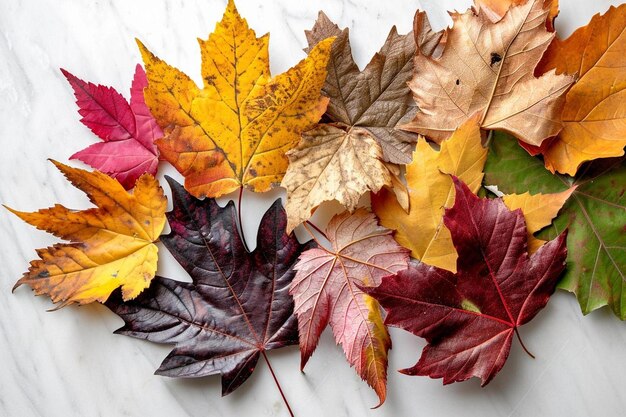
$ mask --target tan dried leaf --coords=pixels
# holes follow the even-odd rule
[[[362,194],[370,190],[377,192],[385,185],[392,185],[392,175],[382,161],[382,150],[367,132],[359,128],[353,128],[347,132],[331,125],[319,125],[318,127],[304,134],[298,146],[287,154],[290,163],[282,184],[287,189],[288,197],[285,208],[288,214],[287,233],[309,218],[315,208],[325,201],[336,200],[350,211],[355,209]]]
[[[425,11],[418,10],[414,16],[413,31],[416,44],[420,54],[424,56],[440,57],[447,38],[447,30],[436,32],[433,30],[427,15]]]
[[[418,53],[415,62],[414,76],[409,85],[420,110],[413,121],[402,127],[408,130],[423,134],[438,142],[450,136],[455,129],[477,112],[481,115],[480,124],[483,129],[495,129],[507,131],[528,144],[540,144],[544,139],[556,135],[562,128],[560,116],[564,101],[564,95],[574,80],[572,76],[558,75],[551,71],[536,79],[532,72],[555,35],[546,30],[545,22],[550,11],[550,3],[543,0],[529,0],[526,4],[511,8],[499,22],[493,23],[484,11],[468,11],[463,14],[453,14],[454,26],[448,33],[441,57],[429,57]]]

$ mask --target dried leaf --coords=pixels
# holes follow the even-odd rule
[[[447,30],[436,32],[433,30],[427,15],[425,11],[418,10],[414,16],[413,31],[416,45],[418,49],[417,53],[424,56],[440,57],[447,39]]]
[[[583,313],[587,314],[607,304],[619,318],[626,320],[626,250],[624,243],[626,236],[626,167],[624,157],[594,161],[582,168],[574,179],[566,176],[549,174],[539,159],[531,157],[508,137],[501,137],[499,133],[492,142],[486,167],[486,184],[496,184],[502,192],[517,192],[546,193],[565,192],[573,186],[577,186],[552,226],[539,233],[541,238],[552,238],[565,229],[569,227],[568,248],[568,268],[559,285],[563,289],[576,293]]]
[[[328,74],[322,92],[331,99],[326,113],[331,121],[348,133],[356,126],[365,134],[369,135],[381,146],[385,161],[404,164],[410,162],[411,145],[417,140],[417,135],[397,129],[398,125],[410,119],[415,111],[415,106],[409,89],[406,83],[411,79],[415,49],[415,44],[412,33],[399,36],[394,25],[382,47],[374,56],[363,71],[359,70],[352,56],[348,29],[341,30],[321,11],[312,30],[306,32],[310,49],[329,36],[337,36],[332,48],[328,66]]]
[[[286,210],[288,214],[288,233],[308,218],[322,202],[336,200],[349,210],[354,210],[363,194],[370,190],[376,192],[386,185],[391,185],[391,174],[382,161],[382,152],[379,146],[365,130],[355,127],[348,132],[330,125],[323,124],[304,134],[299,145],[288,153],[290,163],[282,183],[287,192]]]
[[[313,30],[306,32],[310,49],[329,36],[337,36],[332,48],[328,68],[328,74],[323,91],[330,99],[327,114],[332,123],[319,125],[314,129],[305,133],[299,145],[288,153],[290,163],[281,185],[287,189],[288,232],[309,218],[314,210],[323,202],[335,200],[351,211],[355,209],[361,196],[368,191],[377,192],[383,187],[399,187],[396,191],[400,200],[406,203],[406,193],[393,165],[385,163],[384,160],[405,163],[410,161],[410,148],[417,135],[395,129],[401,118],[412,112],[414,106],[406,82],[410,78],[415,45],[411,35],[399,35],[393,27],[384,45],[361,73],[352,58],[348,29],[341,30],[321,11]]]
[[[500,200],[480,199],[465,185],[455,178],[456,198],[454,206],[446,211],[445,222],[459,255],[456,274],[423,263],[411,262],[408,269],[384,278],[381,285],[365,291],[376,298],[387,311],[386,324],[403,328],[426,339],[428,343],[416,365],[400,372],[411,375],[426,375],[432,378],[443,378],[444,385],[477,376],[485,386],[501,370],[508,356],[514,333],[519,336],[518,328],[532,319],[547,303],[565,266],[566,250],[565,244],[566,236],[565,232],[530,256],[526,249],[527,230],[521,211],[510,212]]]
[[[251,254],[245,250],[237,228],[235,209],[232,202],[221,209],[213,199],[197,200],[187,193],[182,186],[168,178],[173,193],[174,207],[167,215],[172,231],[161,240],[192,278],[192,284],[159,277],[155,279],[151,288],[135,300],[126,302],[113,298],[106,304],[126,322],[116,333],[156,342],[176,345],[155,373],[172,377],[198,377],[217,374],[222,374],[222,395],[229,394],[245,382],[252,373],[260,356],[265,356],[266,351],[297,343],[297,325],[293,310],[293,301],[289,295],[287,289],[294,275],[293,266],[302,250],[313,247],[313,243],[301,245],[294,236],[285,234],[286,216],[278,199],[266,213],[261,222],[257,236],[257,247]]]
[[[333,39],[327,39],[319,43],[310,53],[308,57],[283,74],[270,79],[267,34],[259,39],[238,13],[232,0],[229,1],[225,14],[207,41],[200,40],[203,86],[202,90],[185,74],[156,57],[139,43],[146,68],[149,84],[145,93],[146,101],[166,136],[157,142],[162,157],[172,163],[185,178],[185,188],[196,197],[217,197],[245,186],[257,192],[264,192],[281,181],[288,163],[285,153],[298,143],[301,133],[313,127],[325,111],[327,100],[319,95],[326,75],[326,66]]]
[[[391,341],[382,320],[379,305],[357,287],[377,285],[381,278],[406,267],[409,257],[408,252],[394,241],[389,230],[377,225],[374,215],[363,209],[359,209],[353,214],[345,212],[332,218],[327,227],[326,233],[332,245],[332,251],[322,247],[309,250],[303,253],[295,267],[296,275],[290,289],[295,301],[295,312],[298,318],[301,355],[301,368],[305,366],[316,347],[320,336],[325,327],[330,324],[337,343],[341,345],[348,360],[358,373],[377,392],[381,405],[386,398],[387,356]]]
[[[72,155],[69,159],[77,159],[116,179],[127,189],[131,189],[139,177],[145,173],[156,174],[159,160],[157,148],[154,141],[162,136],[162,132],[146,106],[143,96],[143,90],[147,85],[147,79],[142,67],[137,64],[131,90],[130,104],[114,88],[85,82],[65,70],[61,69],[74,91],[82,123],[93,131],[103,142],[92,145]]]
[[[418,53],[415,62],[414,76],[409,84],[413,92],[414,98],[420,110],[412,122],[406,124],[403,128],[423,134],[438,142],[450,136],[455,129],[475,114],[479,114],[481,128],[489,130],[505,130],[527,143],[538,145],[546,138],[556,135],[562,128],[560,117],[566,91],[573,82],[572,77],[549,72],[536,79],[533,74],[535,67],[554,36],[546,30],[544,23],[549,13],[549,7],[541,0],[531,0],[526,4],[511,8],[499,22],[493,23],[483,10],[476,14],[471,10],[463,14],[453,14],[454,26],[448,31],[445,45],[441,57],[428,57]]]
[[[582,163],[593,159],[619,156],[623,155],[626,144],[626,107],[623,103],[626,99],[626,68],[624,56],[626,52],[626,5],[622,5],[617,8],[612,7],[603,15],[595,15],[588,25],[580,28],[565,40],[555,39],[546,52],[537,71],[541,73],[555,69],[557,74],[566,73],[577,73],[579,78],[567,95],[562,116],[564,127],[556,140],[547,141],[539,148],[528,147],[533,154],[543,153],[545,165],[552,172],[556,171],[574,176]]]
[[[134,298],[149,286],[157,267],[157,246],[153,243],[159,236],[165,224],[166,198],[156,179],[149,174],[142,175],[137,181],[132,194],[127,192],[117,180],[97,171],[89,172],[52,161],[73,185],[86,193],[92,203],[99,207],[80,211],[71,210],[59,205],[30,214],[8,209],[26,222],[72,243],[60,244],[36,251],[41,259],[32,261],[29,271],[16,283],[15,288],[23,284],[29,285],[37,295],[48,294],[54,303],[61,303],[59,308],[72,303],[84,304],[96,301],[104,302],[115,288],[121,287],[123,298],[129,300]]]

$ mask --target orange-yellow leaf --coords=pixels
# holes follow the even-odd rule
[[[49,295],[53,302],[61,303],[60,307],[73,303],[84,304],[96,301],[104,302],[115,288],[121,287],[123,298],[127,300],[134,298],[148,287],[156,271],[158,250],[154,242],[159,236],[165,224],[166,198],[156,179],[149,174],[144,174],[138,179],[132,192],[127,192],[118,181],[98,171],[90,172],[52,161],[73,185],[86,193],[90,201],[98,207],[77,212],[58,204],[50,208],[31,213],[9,210],[26,222],[72,243],[57,244],[37,251],[40,259],[32,261],[29,269],[15,285],[27,284],[39,295]]]
[[[319,94],[326,77],[326,68],[333,38],[324,40],[311,50],[308,57],[286,72],[274,78],[269,77],[268,34],[259,38],[240,15],[230,0],[223,17],[207,41],[200,40],[203,85],[200,89],[187,75],[156,57],[143,44],[139,43],[146,69],[149,85],[145,92],[146,102],[166,136],[156,143],[163,158],[172,163],[185,178],[185,188],[196,197],[217,197],[245,186],[257,192],[263,192],[280,183],[288,164],[285,152],[294,147],[300,139],[300,134],[314,126],[326,109],[328,100]]]
[[[443,222],[444,209],[454,205],[454,185],[450,175],[456,176],[466,183],[472,192],[476,193],[482,184],[483,170],[488,151],[482,147],[478,120],[472,119],[465,123],[448,139],[442,142],[440,151],[436,151],[423,139],[419,139],[411,164],[407,165],[406,174],[410,202],[408,213],[403,210],[396,201],[395,196],[385,189],[372,196],[372,207],[383,226],[396,230],[394,237],[401,245],[411,250],[411,256],[427,264],[451,271],[456,272],[457,255],[449,231]],[[534,238],[533,234],[549,224],[572,193],[574,188],[560,193],[529,195],[530,194],[504,196],[505,203],[511,210],[521,208],[527,223],[529,239],[529,250],[533,254],[544,242]]]
[[[562,192],[550,194],[538,194],[532,195],[529,193],[504,195],[503,200],[505,204],[510,210],[521,209],[525,219],[528,231],[528,250],[531,255],[547,242],[534,237],[534,233],[549,225],[555,217],[576,188],[572,187]]]
[[[418,141],[411,164],[407,165],[406,176],[409,194],[409,209],[408,213],[398,204],[394,195],[386,189],[372,196],[372,207],[383,226],[396,230],[395,238],[403,246],[411,250],[412,256],[428,264],[452,271],[456,271],[457,253],[452,243],[450,233],[443,223],[444,208],[453,206],[454,200],[454,184],[449,174],[457,176],[475,192],[480,188],[487,151],[482,147],[479,127],[476,119],[471,119],[464,124],[447,140],[442,142],[440,151],[434,150],[423,138]]]
[[[565,106],[562,115],[564,127],[557,138],[538,149],[544,156],[545,165],[548,169],[573,176],[584,161],[623,155],[626,144],[626,47],[626,4],[616,8],[612,6],[605,15],[594,15],[588,25],[580,28],[565,40],[556,39],[548,49],[539,68],[539,72],[554,70],[558,73],[577,73],[579,78],[567,94]]]

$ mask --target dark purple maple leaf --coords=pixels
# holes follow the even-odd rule
[[[473,376],[480,377],[484,386],[501,370],[508,356],[514,332],[519,338],[518,327],[530,321],[547,303],[565,266],[566,252],[566,231],[529,257],[527,250],[527,234],[525,221],[521,210],[509,211],[500,199],[480,199],[455,177],[456,197],[454,206],[446,211],[444,221],[450,232],[459,256],[456,274],[412,260],[407,269],[393,276],[384,277],[380,286],[364,290],[380,302],[387,312],[385,324],[403,328],[429,341],[417,365],[399,372],[411,375],[423,375],[443,379],[444,384],[466,380]]]
[[[130,92],[130,102],[126,101],[122,95],[113,88],[84,81],[65,70],[61,69],[74,91],[82,123],[102,140],[72,155],[69,159],[77,159],[117,179],[127,189],[131,189],[139,177],[147,172],[155,176],[159,162],[158,151],[154,141],[162,136],[162,131],[151,114],[144,100],[143,91],[147,84],[146,74],[141,66],[137,65]]]
[[[231,201],[223,209],[212,199],[198,200],[186,192],[183,186],[166,177],[172,189],[174,210],[166,214],[172,231],[161,237],[162,241],[194,281],[190,284],[156,276],[148,290],[132,301],[122,302],[119,298],[108,301],[107,306],[124,320],[126,324],[117,333],[161,343],[168,343],[176,345],[157,370],[157,374],[173,377],[198,377],[216,374],[222,374],[222,395],[230,394],[252,374],[260,355],[265,355],[265,351],[299,343],[297,322],[293,312],[293,301],[287,290],[295,274],[293,267],[302,251],[314,247],[315,243],[300,244],[293,234],[285,234],[286,216],[279,199],[265,213],[259,227],[256,249],[250,253],[245,249],[238,231],[234,205]]]

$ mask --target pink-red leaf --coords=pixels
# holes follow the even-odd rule
[[[306,364],[316,347],[320,336],[325,327],[330,324],[336,341],[341,345],[348,360],[358,373],[377,393],[382,405],[386,395],[387,353],[392,343],[383,323],[380,308],[377,302],[358,287],[378,285],[382,277],[406,268],[410,252],[402,247],[392,238],[392,231],[378,225],[375,216],[361,208],[353,214],[345,212],[332,218],[327,227],[326,234],[333,246],[332,250],[321,248],[310,249],[302,254],[294,268],[297,272],[290,289],[295,301],[295,311],[298,321],[302,368]]]
[[[93,84],[82,80],[63,69],[61,70],[73,88],[82,123],[86,126],[103,141],[90,146],[72,155],[70,159],[77,159],[119,180],[126,190],[132,188],[138,177],[147,172],[154,175],[158,165],[158,152],[154,141],[162,136],[162,132],[152,116],[143,99],[143,90],[147,85],[146,75],[141,66],[137,64],[131,90],[131,99],[129,104],[121,94],[111,87]]]
[[[401,371],[410,375],[425,375],[435,378],[443,378],[444,384],[465,380],[475,376],[481,378],[483,385],[487,384],[502,368],[508,356],[514,333],[518,334],[518,327],[529,321],[545,306],[554,290],[559,276],[564,269],[566,254],[566,231],[530,256],[527,251],[527,230],[521,210],[509,211],[501,200],[480,199],[455,177],[456,198],[454,206],[446,211],[444,220],[459,255],[456,274],[422,263],[412,262],[407,269],[383,279],[380,287],[364,290],[379,301],[387,312],[386,324],[403,328],[429,341],[417,365]]]

